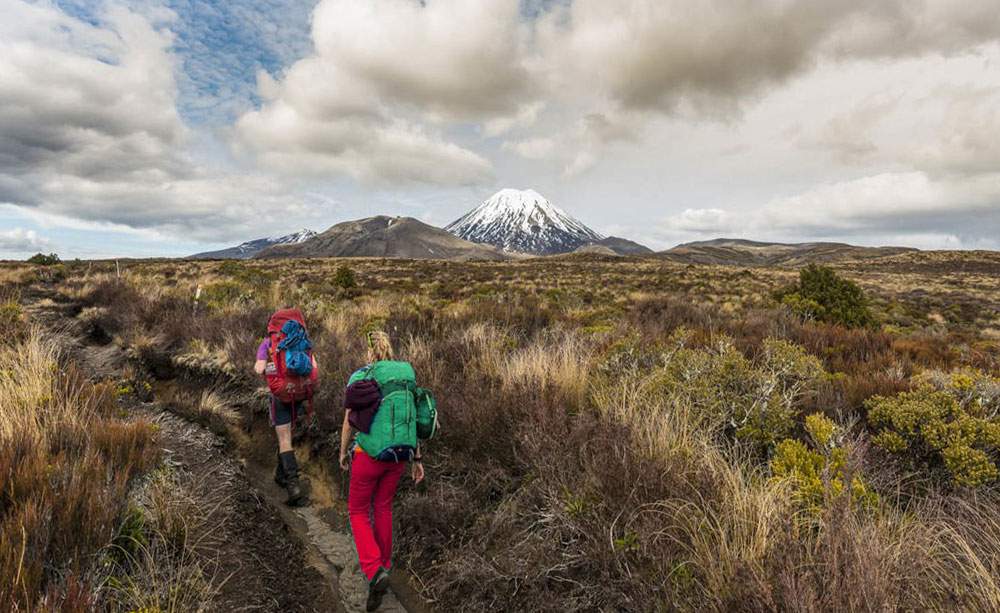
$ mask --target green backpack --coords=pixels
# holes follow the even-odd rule
[[[353,374],[349,383],[364,379],[374,379],[381,390],[382,400],[374,416],[368,433],[358,432],[356,439],[359,446],[372,458],[382,461],[410,461],[415,454],[418,438],[430,438],[437,428],[436,405],[430,392],[416,386],[415,374],[411,364],[401,361],[379,361]]]
[[[433,437],[439,427],[435,400],[430,390],[421,387],[417,387],[414,393],[416,406],[417,434],[418,438],[423,439],[429,439]]]

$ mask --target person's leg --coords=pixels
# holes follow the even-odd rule
[[[292,445],[292,436],[291,423],[287,423],[275,426],[275,430],[278,442],[279,453],[289,452],[293,450]]]
[[[285,452],[292,450],[292,435],[291,426],[293,419],[294,406],[290,403],[286,403],[274,396],[271,396],[270,405],[270,413],[271,423],[275,430],[277,440],[279,449],[279,454]]]
[[[375,539],[378,544],[381,555],[381,565],[388,570],[391,566],[392,548],[392,505],[397,488],[402,475],[405,471],[407,464],[402,462],[399,463],[386,463],[383,474],[375,489],[373,507]]]
[[[293,412],[293,407],[276,398],[272,398],[272,417],[278,442],[278,468],[276,469],[275,480],[285,488],[288,494],[288,498],[286,502],[290,505],[297,505],[302,499],[302,492],[299,482],[298,466],[292,446],[291,427]]]
[[[366,453],[356,453],[351,464],[350,485],[348,501],[349,518],[361,568],[368,580],[372,579],[378,570],[382,557],[373,530],[370,517],[372,498],[382,472],[378,462],[372,459]]]

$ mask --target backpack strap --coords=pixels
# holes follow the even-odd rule
[[[394,379],[385,382],[384,384],[380,384],[380,388],[384,396],[386,396],[397,391],[406,391],[415,392],[415,386],[414,382],[407,380],[402,380]]]

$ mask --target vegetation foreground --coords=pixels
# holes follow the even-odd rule
[[[242,407],[243,421],[213,415],[210,402],[195,417],[233,431],[238,453],[258,453],[248,432],[266,421],[266,405],[248,400],[260,384],[249,368],[269,313],[284,301],[302,307],[324,371],[316,427],[299,431],[313,460],[335,467],[342,387],[363,351],[361,330],[382,325],[438,398],[443,432],[427,446],[428,482],[402,490],[397,515],[400,556],[434,607],[443,610],[767,610],[1000,610],[1000,286],[1000,261],[995,254],[915,254],[802,270],[677,265],[654,259],[555,258],[502,263],[458,263],[379,260],[312,260],[269,262],[155,262],[19,265],[0,269],[0,323],[9,331],[0,347],[0,610],[124,608],[129,585],[196,583],[176,562],[186,550],[164,523],[138,522],[127,492],[164,480],[156,461],[155,429],[129,413],[126,398],[150,377],[181,380]],[[116,342],[132,357],[134,372],[128,380],[91,384],[56,354],[19,305],[43,287],[82,307],[76,316],[99,342]],[[212,586],[200,585],[183,604],[157,604],[163,610],[210,608]],[[154,572],[171,561],[175,573]]]

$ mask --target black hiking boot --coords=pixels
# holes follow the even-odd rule
[[[274,476],[274,480],[276,484],[285,489],[287,482],[287,478],[281,461],[281,457],[280,452],[277,456],[276,465]]]
[[[284,487],[288,495],[286,504],[290,506],[298,506],[303,500],[303,493],[299,481],[299,471],[297,462],[293,451],[287,451],[279,454],[280,469],[284,476]]]
[[[389,572],[384,568],[380,567],[369,583],[369,587],[368,596],[366,604],[366,612],[372,612],[379,608],[382,602],[383,597],[389,586]]]

